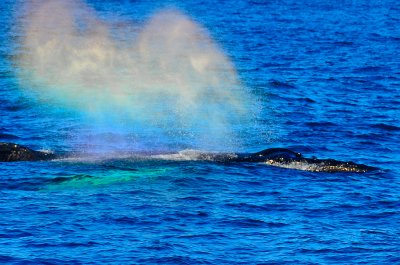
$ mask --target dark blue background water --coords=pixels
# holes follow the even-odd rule
[[[400,264],[400,172],[399,168],[400,154],[400,5],[394,1],[237,1],[88,1],[105,20],[111,14],[143,22],[156,10],[173,5],[184,11],[208,29],[214,38],[232,58],[243,81],[254,94],[258,95],[264,108],[261,121],[269,131],[260,131],[268,141],[261,143],[256,138],[248,139],[249,151],[276,146],[288,147],[310,156],[356,161],[379,167],[382,171],[365,174],[336,173],[316,173],[276,168],[255,164],[226,165],[191,161],[129,161],[0,163],[0,263],[31,264],[115,263],[152,264]],[[17,51],[13,17],[19,4],[9,0],[0,4],[0,100],[0,141],[11,141],[37,148],[60,149],[70,131],[81,126],[79,118],[55,106],[43,105],[27,96],[19,87],[12,64]]]

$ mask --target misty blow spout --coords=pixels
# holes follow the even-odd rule
[[[215,144],[212,149],[219,150],[218,145],[226,147],[228,142],[232,143],[232,151],[236,148],[236,126],[244,124],[250,127],[255,101],[251,92],[240,82],[233,63],[207,30],[186,14],[175,9],[164,9],[155,13],[144,23],[137,23],[127,20],[117,25],[98,16],[95,10],[83,1],[77,0],[28,0],[21,21],[20,55],[15,63],[19,68],[19,79],[22,86],[40,100],[56,106],[76,111],[86,118],[88,127],[95,128],[105,125],[106,129],[120,128],[120,133],[132,133],[144,138],[137,140],[157,139],[162,135],[169,143],[185,138],[185,142],[196,143],[196,147],[201,149],[211,143]]]

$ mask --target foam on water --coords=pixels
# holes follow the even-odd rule
[[[151,157],[155,159],[169,160],[178,161],[217,161],[216,159],[216,155],[221,155],[220,153],[212,152],[206,152],[198,150],[188,149],[174,153],[166,154],[162,154],[152,155]],[[221,154],[225,156],[233,157],[237,157],[237,155],[233,153],[228,153],[224,154]]]

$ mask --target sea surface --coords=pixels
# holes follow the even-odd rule
[[[42,162],[0,163],[0,263],[5,264],[336,264],[400,264],[400,3],[396,1],[343,0],[339,1],[136,1],[91,0],[87,2],[104,21],[119,18],[140,23],[162,8],[176,8],[207,29],[214,40],[233,62],[241,81],[248,91],[256,96],[262,112],[257,121],[260,129],[249,136],[243,135],[244,151],[252,152],[272,147],[284,147],[300,152],[307,157],[330,158],[376,166],[381,170],[368,173],[319,173],[247,163],[229,164],[177,159],[133,159],[111,158],[76,159]],[[23,1],[5,0],[0,5],[0,141],[20,143],[34,149],[71,151],[71,133],[86,127],[79,115],[56,104],[41,102],[21,87],[14,61],[19,52],[16,18]],[[110,134],[108,141],[115,141],[119,136]]]

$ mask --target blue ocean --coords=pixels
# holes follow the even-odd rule
[[[0,5],[0,142],[16,143],[35,149],[68,154],[67,158],[50,161],[0,163],[0,264],[400,264],[400,3],[394,0],[280,1],[239,0],[235,1],[58,0],[48,1],[4,0]],[[276,147],[288,148],[309,157],[355,162],[379,168],[375,171],[364,173],[341,172],[333,173],[270,166],[262,163],[221,163],[194,159],[192,155],[199,151],[220,152],[253,152]]]

